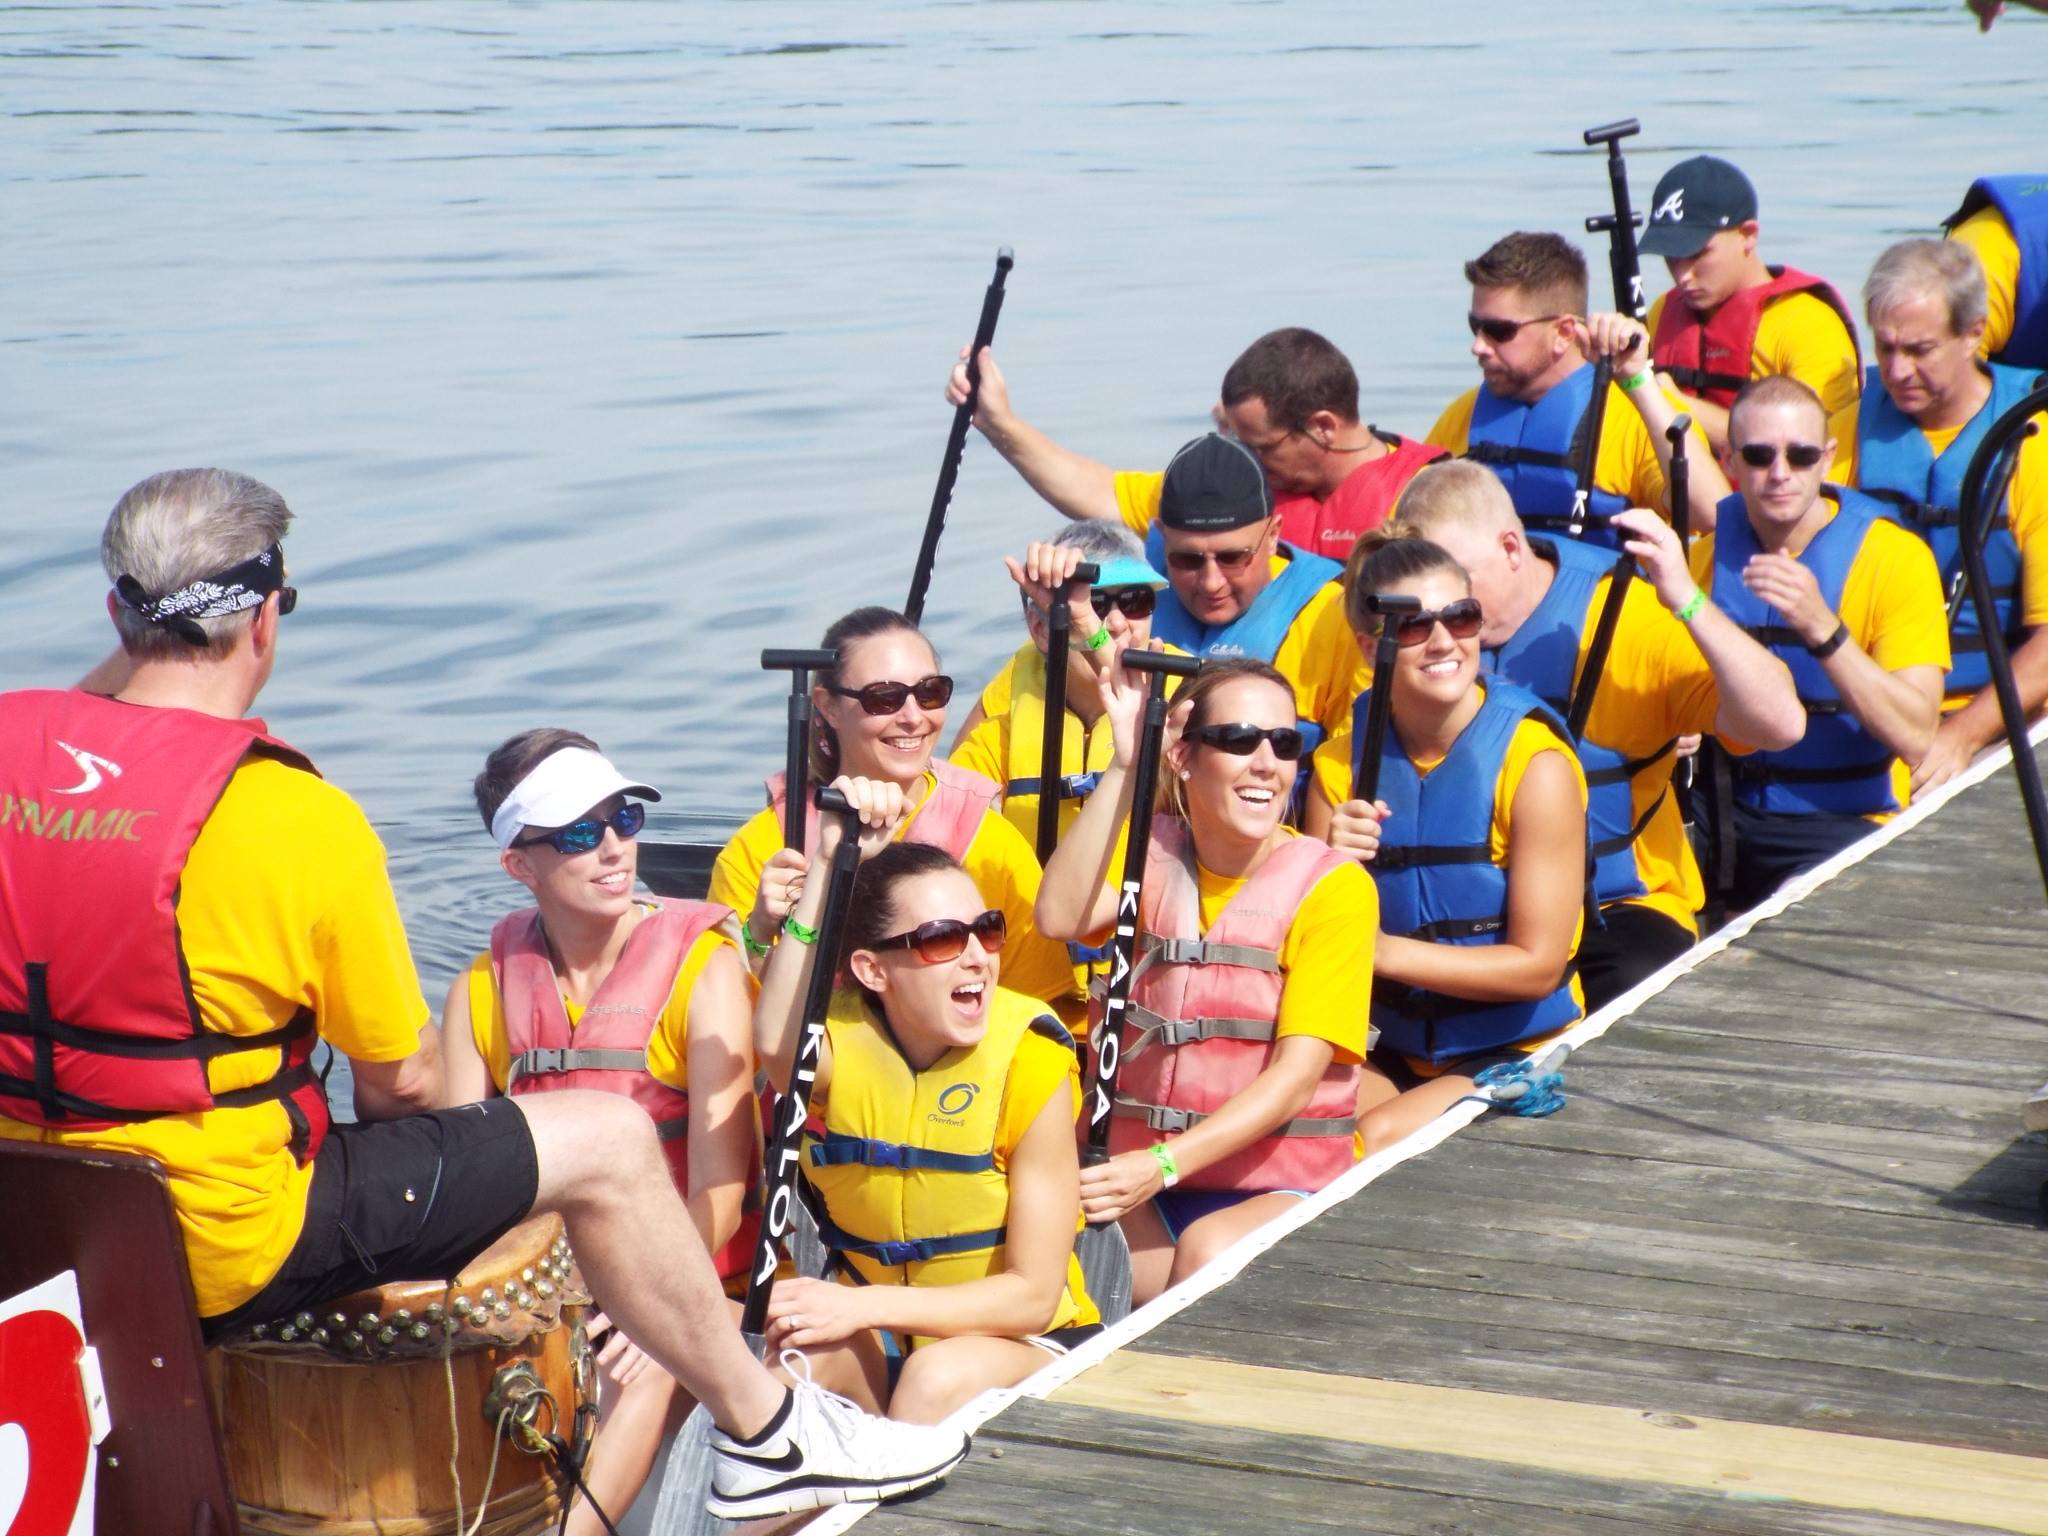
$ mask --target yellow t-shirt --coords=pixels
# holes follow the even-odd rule
[[[1666,481],[1651,436],[1640,415],[1617,384],[1612,385],[1608,394],[1594,474],[1594,488],[1623,498],[1631,505],[1662,511],[1668,516]],[[1426,440],[1458,456],[1469,451],[1469,433],[1478,395],[1476,386],[1451,402],[1428,433]],[[1695,425],[1690,452],[1699,457],[1712,453],[1701,430]]]
[[[1987,358],[2001,351],[2010,340],[2014,323],[2021,259],[2018,245],[2005,219],[1995,206],[1985,206],[1957,225],[1948,237],[1973,249],[1984,270],[1988,295],[1987,321],[1980,350]]]
[[[1838,614],[1858,646],[1889,672],[1916,666],[1935,666],[1945,674],[1951,663],[1945,599],[1937,567],[1929,546],[1910,530],[1883,519],[1873,524],[1844,582]],[[1712,534],[1694,540],[1690,557],[1695,579],[1710,592],[1714,575]],[[1893,764],[1893,793],[1902,805],[1910,798],[1910,772],[1901,760]],[[1875,823],[1889,819],[1890,812],[1869,816]]]
[[[1759,316],[1748,373],[1750,379],[1786,374],[1808,385],[1819,396],[1828,412],[1854,407],[1860,395],[1861,375],[1856,343],[1841,315],[1815,293],[1804,291],[1779,295],[1765,302]],[[1646,323],[1654,336],[1669,292],[1654,301]]]
[[[1360,654],[1345,611],[1342,585],[1333,579],[1301,610],[1271,662],[1294,685],[1298,718],[1318,724],[1326,735],[1340,725],[1352,699],[1369,683],[1369,664]],[[1119,471],[1114,477],[1115,493],[1124,523],[1142,538],[1157,518],[1164,472]],[[1271,576],[1277,579],[1288,563],[1277,555],[1271,559]]]
[[[393,1062],[413,1054],[429,1017],[386,871],[384,849],[360,809],[345,793],[311,774],[269,758],[251,757],[237,769],[188,853],[177,910],[181,941],[201,1019],[209,1030],[228,1035],[253,1035],[284,1026],[301,1006],[315,1011],[320,1035],[341,1053],[365,1062]],[[291,1122],[279,1103],[216,1110],[95,1131],[46,1131],[0,1118],[0,1137],[146,1155],[165,1166],[201,1316],[222,1315],[253,1297],[276,1275],[301,1233],[313,1166],[296,1164],[289,1149]],[[228,1056],[208,1066],[215,1093],[255,1085],[276,1072],[283,1053],[269,1049]]]
[[[2048,412],[2034,418],[2040,429],[2023,441],[2008,495],[2012,531],[2021,555],[2021,621],[2030,627],[2048,622]],[[1836,445],[1836,456],[1828,477],[1831,483],[1858,487],[1857,411],[1853,409],[1831,416],[1828,430]],[[1935,457],[1946,451],[1968,423],[1936,431],[1922,431]]]
[[[1359,1063],[1365,1055],[1374,942],[1378,929],[1378,895],[1369,877],[1350,862],[1329,871],[1312,888],[1295,913],[1280,951],[1285,978],[1274,1038],[1298,1035],[1329,1041],[1339,1064]],[[1219,875],[1196,863],[1201,925],[1205,932],[1216,923],[1246,879]]]
[[[986,902],[1006,915],[1007,941],[1000,958],[1000,985],[1053,1003],[1070,1023],[1085,1013],[1085,1003],[1064,946],[1037,933],[1033,913],[1041,873],[1032,844],[998,813],[986,813],[961,862]],[[772,808],[765,808],[742,826],[714,861],[708,899],[728,906],[743,916],[752,910],[765,864],[784,845],[782,824]],[[919,806],[899,824],[896,836],[900,841],[926,802],[936,778],[927,771]]]
[[[648,1039],[647,1070],[657,1081],[680,1091],[687,1091],[687,1019],[692,988],[712,955],[721,947],[737,949],[728,935],[714,928],[698,936],[685,955],[677,979]],[[507,1091],[510,1055],[501,998],[488,950],[476,956],[465,974],[473,1041],[499,1094]],[[580,1022],[583,1008],[564,994],[562,1001],[572,1033]]]

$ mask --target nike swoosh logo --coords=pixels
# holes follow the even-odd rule
[[[792,1442],[781,1456],[769,1457],[754,1454],[735,1448],[727,1448],[722,1453],[730,1458],[763,1469],[777,1471],[795,1471],[803,1465],[804,1458],[800,1447]]]

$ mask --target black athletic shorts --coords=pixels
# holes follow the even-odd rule
[[[1619,901],[1602,909],[1599,923],[1586,926],[1576,957],[1587,1013],[1591,1013],[1621,995],[1691,948],[1697,941],[1689,929],[1650,907]]]
[[[390,1121],[333,1126],[315,1161],[303,1232],[276,1276],[256,1297],[227,1313],[200,1320],[208,1340],[233,1327],[278,1319],[366,1288],[397,1281],[454,1278],[466,1264],[530,1214],[537,1191],[537,1160],[527,1120],[508,1098],[497,1099]]]

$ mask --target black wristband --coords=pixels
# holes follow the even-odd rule
[[[1807,646],[1810,655],[1819,660],[1825,660],[1835,654],[1850,639],[1850,631],[1845,621],[1838,621],[1836,628],[1826,640],[1818,645]]]

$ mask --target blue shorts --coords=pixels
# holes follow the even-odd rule
[[[1153,1205],[1172,1240],[1177,1244],[1188,1228],[1203,1218],[1265,1194],[1285,1194],[1303,1199],[1311,1192],[1297,1189],[1275,1190],[1219,1190],[1175,1188],[1161,1191],[1153,1198]]]

